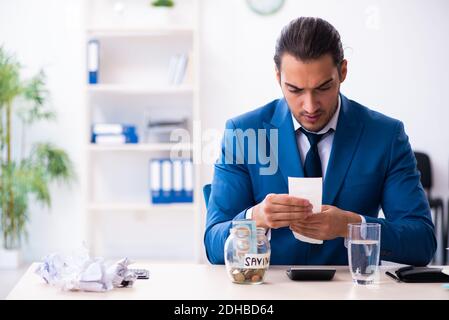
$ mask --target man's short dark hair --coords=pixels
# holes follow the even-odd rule
[[[344,54],[340,36],[337,30],[328,22],[320,18],[308,17],[301,17],[292,21],[282,29],[281,34],[277,41],[274,58],[275,64],[279,71],[281,67],[281,61],[284,54],[287,53],[304,62],[317,59],[326,54],[331,54],[332,58],[340,73],[341,62],[344,60]]]

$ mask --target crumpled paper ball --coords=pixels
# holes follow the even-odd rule
[[[128,270],[128,265],[132,263],[128,258],[124,258],[113,264],[107,267],[103,258],[99,257],[95,258],[90,258],[86,248],[80,252],[73,255],[66,255],[58,253],[54,253],[49,255],[44,258],[44,262],[39,265],[35,271],[35,273],[42,277],[48,284],[59,287],[63,290],[68,291],[80,291],[103,292],[122,287],[132,287],[138,276],[132,270]]]

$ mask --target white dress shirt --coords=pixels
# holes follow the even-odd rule
[[[316,134],[323,134],[327,132],[331,129],[333,129],[333,131],[326,135],[322,137],[320,141],[317,146],[321,162],[323,177],[325,177],[332,148],[333,141],[335,133],[337,126],[339,115],[341,107],[341,98],[339,95],[338,100],[337,110],[336,111],[328,123],[323,129],[318,132],[313,132]],[[305,159],[308,152],[310,148],[310,143],[306,135],[300,131],[298,131],[297,136],[297,143],[300,154],[302,164],[304,165]],[[291,114],[295,132],[301,127],[301,125],[292,114]],[[366,222],[365,218],[361,214],[362,223]],[[303,129],[309,132],[311,132],[304,128]]]
[[[339,95],[337,109],[333,116],[324,128],[318,132],[312,132],[318,134],[323,134],[327,132],[331,129],[334,130],[322,137],[317,146],[321,162],[323,177],[325,177],[326,171],[328,164],[331,151],[336,128],[340,111],[341,99]],[[296,133],[298,149],[300,154],[301,162],[304,166],[305,159],[308,152],[310,148],[310,144],[306,135],[297,129],[301,127],[301,125],[291,113],[291,115],[295,132]],[[310,131],[304,128],[302,128],[308,132]]]
[[[332,148],[333,141],[335,133],[337,127],[338,119],[341,107],[341,98],[339,95],[337,109],[333,116],[324,128],[318,132],[313,132],[316,134],[323,134],[327,132],[331,129],[334,130],[322,137],[317,146],[321,162],[323,177],[325,177],[328,165],[330,155]],[[291,113],[291,115],[295,132],[296,133],[298,149],[300,154],[301,162],[303,165],[307,154],[310,148],[310,144],[308,140],[306,135],[300,131],[296,132],[301,127],[301,125]],[[246,219],[252,219],[252,208],[248,209],[245,215]],[[271,229],[269,229],[267,235],[270,240],[271,237]],[[363,216],[360,215],[363,223],[367,222],[366,221]],[[309,131],[304,128],[304,130]]]

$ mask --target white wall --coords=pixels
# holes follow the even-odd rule
[[[273,54],[275,41],[282,26],[295,17],[303,15],[319,16],[329,20],[341,33],[349,62],[349,76],[341,90],[348,96],[372,108],[403,120],[414,148],[428,152],[432,156],[435,172],[435,194],[448,198],[449,132],[446,124],[449,119],[449,111],[445,104],[444,96],[449,86],[449,78],[445,75],[449,67],[449,46],[447,39],[449,20],[445,19],[449,4],[446,0],[397,0],[393,1],[329,0],[303,1],[287,0],[281,12],[269,17],[257,16],[248,9],[244,0],[201,0],[201,113],[203,129],[214,128],[222,130],[226,119],[264,104],[281,95],[274,78]],[[85,116],[84,112],[85,56],[84,19],[82,15],[84,0],[39,0],[0,0],[0,41],[7,49],[17,52],[29,75],[43,66],[46,70],[53,103],[59,116],[56,124],[36,126],[28,136],[35,140],[48,139],[66,149],[75,163],[80,181],[70,189],[56,186],[52,187],[53,203],[51,213],[34,205],[30,215],[29,241],[24,251],[28,260],[35,260],[52,251],[76,248],[85,238],[85,183],[83,179],[85,171],[84,136]],[[212,165],[203,165],[202,184],[210,182],[212,175]]]
[[[434,194],[447,198],[449,186],[448,170],[449,162],[449,111],[445,98],[449,82],[447,75],[449,68],[449,43],[447,39],[449,24],[447,17],[449,2],[444,0],[384,0],[345,0],[341,1],[329,0],[303,1],[287,0],[282,10],[273,16],[265,17],[256,15],[247,8],[246,1],[238,0],[208,0],[203,2],[201,17],[202,57],[201,100],[203,124],[222,130],[226,119],[262,105],[282,95],[275,81],[273,57],[275,41],[282,27],[295,17],[302,16],[319,16],[331,22],[340,32],[349,64],[348,78],[342,87],[342,92],[349,97],[371,108],[403,121],[413,148],[429,153],[433,162],[435,183]],[[203,167],[203,183],[212,181],[212,164]]]
[[[27,135],[28,142],[48,140],[65,149],[75,164],[79,179],[71,188],[55,185],[51,185],[52,203],[52,210],[42,209],[40,205],[32,205],[30,209],[29,240],[24,247],[24,259],[29,260],[37,260],[54,251],[71,250],[80,246],[85,237],[85,205],[83,191],[84,182],[85,158],[83,146],[85,131],[85,103],[84,98],[85,66],[83,1],[71,0],[62,1],[52,0],[29,1],[25,0],[0,0],[0,42],[8,51],[16,53],[18,59],[24,66],[24,77],[28,77],[43,68],[47,75],[47,82],[51,97],[50,102],[58,114],[57,122],[39,124],[31,128]]]

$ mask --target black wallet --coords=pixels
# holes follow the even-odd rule
[[[442,272],[443,268],[433,267],[423,267],[407,266],[399,269],[395,271],[397,277],[400,281],[412,283],[432,283],[445,282],[449,282],[449,275]]]

